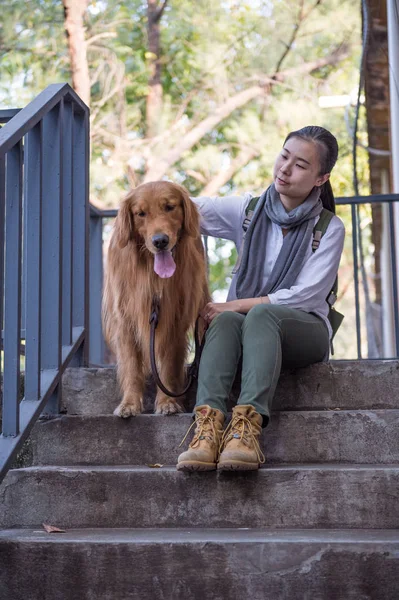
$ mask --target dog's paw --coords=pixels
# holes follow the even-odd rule
[[[141,405],[133,404],[128,404],[123,402],[122,401],[114,411],[113,414],[122,418],[127,418],[141,414],[142,410]]]
[[[169,398],[164,400],[156,402],[155,410],[155,414],[170,415],[179,413],[183,411],[182,407],[175,401]]]

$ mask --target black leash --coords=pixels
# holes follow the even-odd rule
[[[188,366],[188,381],[184,390],[178,393],[172,392],[165,387],[160,379],[157,369],[155,357],[155,332],[159,319],[159,299],[154,294],[152,302],[152,306],[150,320],[151,329],[150,330],[150,357],[151,367],[154,379],[158,387],[168,396],[176,398],[182,396],[188,391],[192,384],[194,379],[198,377],[199,364],[204,343],[204,339],[200,345],[198,330],[199,317],[197,317],[194,334],[195,346],[195,355],[192,364]]]

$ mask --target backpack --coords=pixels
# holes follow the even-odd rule
[[[344,316],[332,307],[337,300],[338,286],[338,275],[335,280],[332,288],[326,299],[329,306],[328,318],[332,329],[331,348],[331,353],[334,354],[332,341],[344,318]],[[331,220],[335,214],[323,207],[320,217],[313,230],[312,252],[315,252],[319,247],[321,239],[325,233]],[[257,203],[260,197],[253,197],[250,201],[245,211],[246,216],[242,225],[244,232],[244,237],[241,246],[238,259],[233,271],[233,273],[237,272],[241,259],[245,236],[252,219]]]

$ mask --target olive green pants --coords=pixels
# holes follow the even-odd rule
[[[199,370],[196,406],[207,404],[227,414],[226,403],[232,387],[240,361],[242,358],[241,389],[237,404],[254,406],[257,412],[263,415],[263,426],[268,425],[272,401],[282,367],[290,369],[304,367],[323,360],[329,348],[329,339],[327,327],[321,318],[303,311],[280,305],[260,304],[252,308],[247,315],[229,311],[224,312],[215,317],[207,331]]]

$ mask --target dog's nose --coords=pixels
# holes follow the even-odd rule
[[[157,234],[152,237],[152,242],[154,246],[155,247],[159,250],[164,250],[167,246],[169,242],[169,237],[165,234]]]

